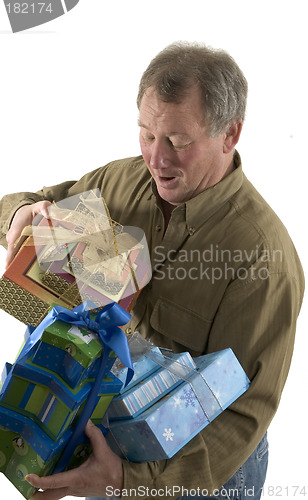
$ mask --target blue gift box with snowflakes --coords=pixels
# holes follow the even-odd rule
[[[175,389],[137,417],[132,419],[122,420],[116,420],[109,422],[109,431],[107,435],[107,440],[112,449],[121,456],[133,462],[140,462],[158,460],[170,458],[176,453],[215,418],[248,389],[249,385],[249,380],[236,357],[231,349],[225,350],[195,358],[194,358],[197,368]]]

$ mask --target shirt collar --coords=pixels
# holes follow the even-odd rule
[[[189,200],[175,209],[175,211],[185,209],[185,215],[187,227],[190,231],[194,231],[217,211],[239,190],[243,182],[243,174],[241,160],[239,153],[235,150],[234,159],[235,169],[230,174],[215,185],[207,189],[195,197]],[[158,196],[155,183],[152,179],[152,189],[155,196]]]

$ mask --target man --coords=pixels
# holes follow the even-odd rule
[[[267,448],[266,431],[276,411],[291,362],[296,322],[304,291],[303,272],[296,252],[284,226],[243,174],[239,155],[234,149],[239,139],[245,114],[247,83],[236,63],[228,54],[199,45],[181,43],[169,46],[152,61],[142,77],[138,97],[141,157],[117,161],[86,175],[82,179],[47,188],[37,193],[20,193],[5,197],[1,203],[2,242],[8,244],[7,263],[11,261],[16,250],[14,243],[23,228],[38,213],[45,215],[49,203],[94,188],[99,187],[113,218],[122,224],[140,226],[146,233],[152,260],[153,278],[140,294],[126,332],[137,329],[157,345],[198,355],[231,347],[251,380],[250,389],[172,458],[156,462],[134,463],[122,460],[110,451],[98,428],[88,425],[86,431],[93,445],[94,453],[84,465],[75,470],[46,478],[28,477],[29,483],[46,491],[35,495],[36,499],[53,500],[67,495],[100,497],[109,496],[164,498],[180,497],[191,498],[195,493],[206,499],[211,493],[217,498],[260,498],[267,468]]]

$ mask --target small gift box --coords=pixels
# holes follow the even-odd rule
[[[177,374],[180,369],[182,373],[183,366],[194,370],[196,368],[195,364],[189,353],[185,352],[180,354],[171,354],[162,358],[163,368],[158,364],[158,370],[144,380],[140,382],[129,390],[114,398],[108,410],[108,415],[109,420],[136,417],[177,386],[182,383],[182,379]],[[159,355],[156,361],[160,361]]]
[[[33,356],[32,360],[34,364],[55,372],[66,382],[73,388],[77,387],[83,380],[96,377],[103,348],[99,338],[98,334],[85,327],[74,325],[61,321],[55,321],[44,330]],[[106,367],[106,375],[110,370],[115,359],[114,353],[110,353]]]
[[[158,460],[170,458],[242,394],[249,388],[249,380],[231,349],[227,349],[222,351],[194,359],[198,370],[192,370],[188,381],[184,382],[166,396],[135,418],[131,419],[109,421],[109,431],[106,437],[110,446],[115,452],[133,462],[140,462]]]
[[[124,385],[127,377],[128,368],[123,365],[117,357],[111,371],[117,378],[123,382],[123,385],[119,393],[124,393],[158,370],[162,366],[157,361],[162,359],[162,353],[160,349],[149,341],[142,337],[139,332],[135,332],[127,336],[127,338],[133,365],[133,376],[128,384]]]
[[[24,323],[37,326],[46,314],[53,303],[70,309],[90,299],[98,307],[102,307],[111,302],[118,302],[126,311],[131,308],[140,290],[149,280],[151,276],[150,258],[144,233],[141,229],[131,227],[125,228],[112,220],[104,202],[97,189],[68,198],[49,208],[49,219],[43,219],[39,215],[33,222],[33,226],[24,230],[23,235],[28,238],[0,280],[0,307]]]

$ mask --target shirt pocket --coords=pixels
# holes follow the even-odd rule
[[[208,340],[209,333],[212,323],[212,321],[203,318],[199,315],[192,311],[167,299],[159,298],[155,304],[150,319],[151,327],[162,335],[186,348],[194,352],[195,355],[199,355],[205,352]]]

